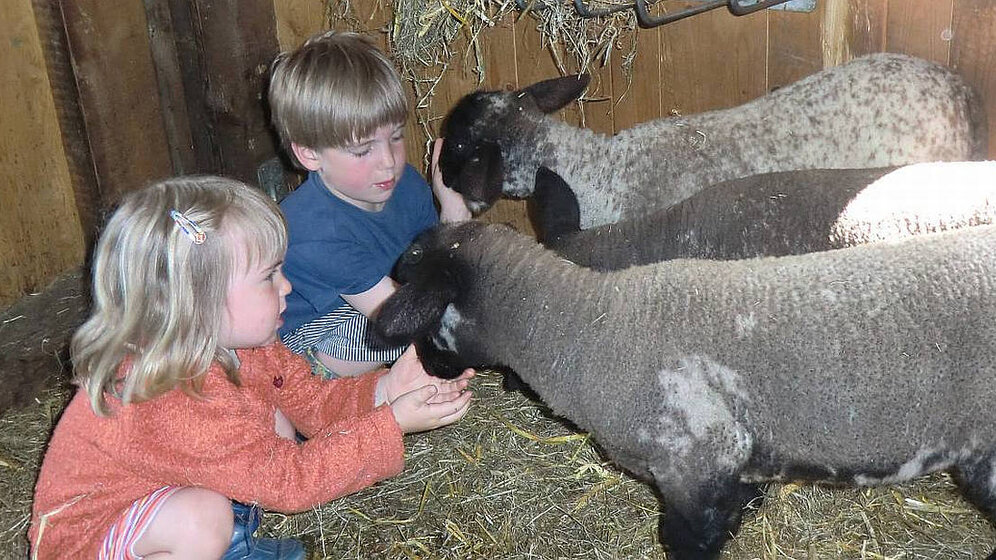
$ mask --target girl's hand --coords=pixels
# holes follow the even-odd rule
[[[402,355],[391,367],[388,373],[382,376],[378,381],[376,392],[376,406],[386,402],[390,404],[402,395],[428,385],[435,387],[440,395],[466,390],[470,379],[475,375],[474,369],[467,369],[457,379],[446,380],[429,375],[424,369],[416,354],[414,345],[410,345]]]
[[[432,187],[435,195],[440,204],[440,221],[445,223],[471,220],[472,215],[466,204],[462,195],[451,189],[444,184],[438,162],[443,140],[442,138],[437,138],[434,143],[431,161],[431,171]]]
[[[453,423],[463,417],[469,409],[472,394],[468,391],[456,391],[440,392],[434,385],[426,385],[415,390],[401,395],[390,404],[391,408],[397,422],[403,433],[411,433],[433,429]]]

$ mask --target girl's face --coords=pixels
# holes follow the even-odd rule
[[[254,263],[248,266],[238,258],[229,286],[219,339],[219,345],[225,348],[232,349],[264,346],[277,340],[277,330],[282,324],[281,314],[286,307],[285,298],[291,290],[291,283],[283,276],[281,268],[283,261]],[[245,255],[244,242],[233,239],[233,243],[239,243],[236,254]]]
[[[405,168],[405,144],[403,132],[404,123],[380,126],[370,137],[363,139],[356,144],[340,148],[325,148],[318,151],[300,147],[293,148],[299,160],[310,170],[318,173],[325,185],[334,195],[347,202],[362,209],[375,212],[381,210],[390,197]]]

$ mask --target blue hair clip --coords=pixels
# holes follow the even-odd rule
[[[172,209],[169,213],[170,216],[181,230],[194,244],[199,245],[204,243],[206,239],[206,234],[195,222],[191,220],[178,210]]]

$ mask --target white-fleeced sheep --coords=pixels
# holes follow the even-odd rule
[[[381,308],[376,325],[395,342],[414,340],[427,370],[450,378],[469,366],[496,365],[511,368],[559,415],[588,431],[619,466],[656,484],[663,499],[661,537],[675,560],[714,559],[739,524],[743,504],[757,496],[757,483],[774,480],[799,480],[862,485],[889,483],[940,470],[955,470],[968,498],[990,517],[996,514],[996,407],[992,406],[996,380],[996,226],[980,226],[805,255],[726,261],[681,259],[610,272],[598,272],[575,265],[507,227],[473,222],[435,228],[417,239],[399,262],[403,285]]]
[[[806,253],[996,222],[996,161],[919,163],[897,168],[806,170],[769,173],[721,182],[704,189],[671,207],[602,226],[581,230],[578,203],[571,188],[555,173],[542,166],[537,173],[534,197],[530,201],[538,236],[547,247],[578,264],[600,270],[611,270],[677,258],[733,259]]]
[[[820,72],[737,107],[649,121],[609,136],[573,126],[549,115],[579,97],[587,85],[587,76],[574,76],[543,81],[515,92],[478,92],[467,95],[455,105],[444,123],[440,167],[446,184],[463,194],[471,210],[482,211],[502,195],[525,198],[531,194],[537,169],[544,165],[562,176],[575,191],[581,207],[581,226],[585,229],[672,205],[708,186],[724,180],[770,172],[801,169],[886,167],[926,161],[960,161],[986,158],[986,119],[978,99],[962,78],[944,66],[901,54],[877,53]]]

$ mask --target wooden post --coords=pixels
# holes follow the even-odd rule
[[[176,56],[180,64],[177,74],[183,82],[195,163],[198,172],[218,173],[256,184],[258,168],[276,154],[276,142],[270,131],[264,105],[266,80],[270,63],[279,50],[276,34],[273,3],[269,0],[169,0],[176,46]]]

